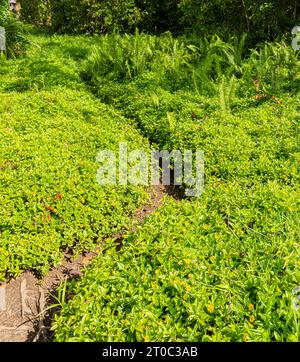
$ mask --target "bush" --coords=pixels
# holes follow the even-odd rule
[[[44,1],[38,0],[20,0],[21,8],[21,17],[22,21],[39,26],[43,26],[48,27],[51,25],[51,1],[49,0]]]
[[[4,28],[6,33],[6,55],[10,58],[18,56],[24,53],[26,45],[28,44],[28,39],[24,27],[22,23],[15,19],[14,15],[9,13],[8,8],[8,0],[0,0],[0,26]]]
[[[295,0],[282,1],[272,0],[261,0],[253,2],[252,0],[201,1],[197,0],[109,0],[21,0],[22,10],[22,18],[30,23],[52,27],[53,31],[73,34],[86,33],[93,34],[119,31],[124,32],[130,32],[137,27],[144,31],[155,33],[169,31],[175,34],[194,34],[198,37],[208,36],[216,33],[223,37],[228,38],[234,34],[238,35],[248,33],[247,43],[252,46],[265,40],[272,41],[283,34],[289,33],[296,24],[300,13]]]
[[[28,35],[23,24],[19,21],[15,19],[14,15],[8,15],[4,20],[0,21],[0,26],[4,27],[6,34],[6,54],[8,58],[12,58],[20,56],[24,53],[29,42]]]
[[[59,33],[80,34],[98,34],[117,31],[130,31],[138,25],[142,16],[141,12],[136,5],[134,0],[121,1],[117,0],[104,1],[88,0],[49,0],[45,1],[41,0],[21,0],[21,4],[22,8],[21,13],[22,19],[33,24],[46,26],[54,31]]]

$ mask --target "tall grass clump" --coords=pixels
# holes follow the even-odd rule
[[[8,58],[12,58],[20,56],[24,53],[26,49],[26,45],[29,43],[28,36],[25,29],[23,24],[19,21],[14,18],[13,15],[9,15],[1,25],[5,28],[6,34],[6,54]]]
[[[256,49],[251,50],[251,53],[248,60],[243,66],[243,76],[246,81],[255,80],[257,86],[259,85],[264,92],[277,93],[283,91],[290,91],[292,88],[296,79],[299,68],[299,52],[295,52],[290,45],[283,42],[277,42],[275,43],[267,43]]]
[[[250,102],[268,98],[296,88],[299,59],[299,54],[284,42],[267,43],[249,51],[245,48],[246,34],[239,38],[234,36],[226,42],[216,35],[196,41],[194,39],[180,38],[174,38],[170,33],[166,33],[159,37],[147,35],[136,31],[134,35],[109,35],[99,38],[99,43],[94,49],[87,63],[87,71],[88,77],[96,88],[105,84],[106,80],[131,83],[139,89],[138,93],[160,88],[172,92],[182,89],[188,90],[200,96],[217,97],[220,110],[224,113],[230,113],[237,99],[245,99],[245,94]]]
[[[216,83],[223,82],[224,77],[229,80],[233,75],[240,77],[242,73],[243,54],[246,36],[242,36],[240,40],[236,37],[232,39],[232,43],[223,41],[219,36],[215,35],[213,37],[201,39],[196,47],[198,55],[197,64],[193,67],[192,71],[194,84],[197,92],[213,94],[217,91]]]
[[[14,14],[11,14],[8,10],[8,2],[5,0],[0,0],[0,27],[3,27],[5,29],[6,37],[6,56],[9,58],[20,56],[25,50],[25,48],[28,43],[28,38],[23,24],[15,18]]]
[[[121,35],[117,34],[113,35],[105,35],[99,39],[99,45],[95,47],[91,56],[88,62],[87,72],[93,80],[99,81],[103,76],[114,79],[123,80],[131,80],[147,71],[154,71],[161,75],[178,75],[183,69],[189,65],[192,59],[192,53],[194,49],[186,46],[183,42],[173,38],[170,33],[166,33],[161,37],[157,37],[140,33],[137,29],[134,35]]]
[[[122,78],[127,79],[131,79],[145,71],[153,61],[156,39],[157,38],[140,34],[136,31],[135,35],[127,35],[122,36],[118,34],[112,35],[106,35],[100,38],[99,39],[99,45],[95,47],[89,61],[88,73],[96,80],[103,76],[110,76],[118,79]]]

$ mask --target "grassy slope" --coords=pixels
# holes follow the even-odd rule
[[[130,147],[136,148],[147,143],[134,128],[120,115],[94,98],[86,89],[79,76],[78,64],[86,55],[91,44],[89,38],[54,37],[50,38],[36,37],[27,57],[13,61],[0,61],[0,200],[1,204],[0,215],[0,281],[4,281],[6,277],[15,276],[28,268],[43,273],[61,260],[64,250],[68,249],[75,253],[89,249],[104,236],[120,230],[128,223],[128,219],[145,197],[144,191],[137,187],[100,187],[96,181],[97,164],[96,155],[102,149],[118,149],[118,141],[127,141]]]
[[[134,118],[144,134],[162,148],[199,148],[205,151],[205,163],[206,181],[205,192],[200,199],[182,201],[178,203],[169,200],[137,232],[125,239],[120,253],[113,251],[97,258],[81,280],[70,287],[70,291],[75,297],[64,306],[54,325],[57,341],[269,341],[300,340],[299,313],[294,307],[293,289],[299,285],[300,278],[299,245],[299,95],[282,95],[282,99],[274,98],[262,102],[251,99],[241,99],[231,115],[221,113],[215,100],[198,96],[187,90],[172,92],[158,88],[154,82],[139,78],[131,84],[106,83],[101,80],[97,86],[100,98],[112,104],[129,117]]]

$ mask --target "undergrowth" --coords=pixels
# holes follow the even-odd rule
[[[84,77],[101,100],[115,107],[129,119],[133,119],[145,137],[160,149],[203,150],[205,155],[205,192],[200,198],[177,202],[167,199],[163,207],[151,216],[138,230],[124,239],[122,249],[118,252],[114,249],[96,258],[79,282],[71,282],[68,292],[73,298],[63,306],[53,325],[57,341],[265,341],[299,341],[299,311],[295,306],[294,290],[300,282],[299,261],[299,129],[299,69],[298,54],[283,43],[266,44],[256,49],[244,51],[244,38],[226,43],[216,36],[191,44],[179,39],[174,39],[168,34],[159,38],[137,33],[133,36],[105,36],[85,64]]]
[[[166,196],[163,206],[134,231],[125,237],[120,252],[115,251],[115,239],[106,239],[106,253],[97,257],[79,281],[72,281],[67,287],[68,301],[61,301],[62,309],[53,323],[56,341],[299,341],[299,312],[294,291],[300,285],[299,265],[299,63],[298,54],[283,42],[266,44],[253,49],[245,49],[245,38],[233,38],[227,43],[217,36],[190,41],[186,38],[174,38],[168,33],[158,37],[137,33],[131,35],[110,35],[92,38],[86,37],[34,36],[35,46],[31,46],[26,57],[14,61],[2,60],[0,67],[0,101],[1,119],[0,188],[1,212],[0,277],[3,281],[29,268],[43,274],[61,260],[65,249],[75,254],[91,248],[105,237],[125,229],[130,216],[146,197],[143,187],[103,187],[96,183],[96,153],[103,149],[117,150],[119,141],[127,141],[131,149],[156,147],[162,150],[203,150],[205,155],[205,193],[199,198],[176,201]]]

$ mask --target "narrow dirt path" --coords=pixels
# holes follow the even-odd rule
[[[51,303],[51,295],[55,294],[55,290],[61,282],[80,276],[84,267],[88,266],[94,257],[98,255],[103,249],[104,239],[102,244],[96,247],[94,251],[81,256],[74,260],[72,260],[70,255],[66,255],[59,267],[53,269],[42,279],[38,279],[32,272],[28,271],[17,278],[12,280],[7,285],[0,285],[0,342],[26,342],[47,341],[51,336],[49,324],[49,318],[44,311]],[[150,202],[136,212],[132,220],[132,227],[128,230],[124,231],[124,234],[112,235],[116,240],[116,246],[119,250],[122,244],[122,240],[127,234],[136,230],[136,225],[144,222],[145,218],[152,213],[161,205],[163,197],[168,194],[175,198],[176,194],[172,188],[160,185],[151,188],[149,192],[150,196]]]

